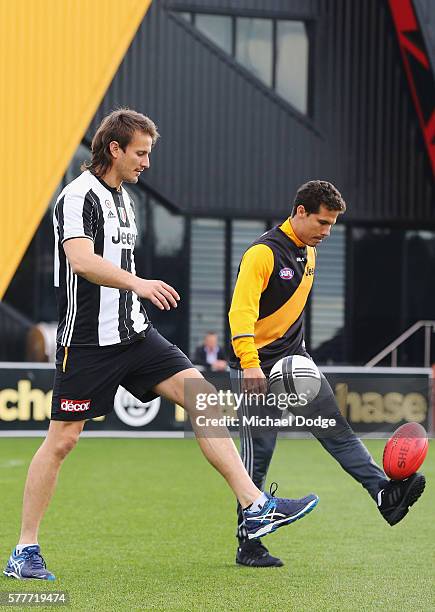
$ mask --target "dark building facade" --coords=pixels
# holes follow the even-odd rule
[[[95,116],[65,180],[78,173],[79,162],[86,157],[93,132],[103,116],[119,105],[143,111],[156,121],[162,136],[151,157],[151,168],[132,191],[139,203],[138,273],[172,282],[185,298],[181,310],[169,314],[147,307],[157,327],[189,353],[207,329],[214,329],[228,342],[227,311],[240,255],[255,237],[288,215],[294,193],[300,184],[315,177],[330,180],[340,189],[349,206],[327,243],[319,249],[317,276],[310,305],[306,334],[310,349],[320,362],[363,364],[418,319],[435,319],[435,189],[431,164],[404,68],[389,3],[377,0],[354,2],[347,0],[165,0],[154,0]],[[47,214],[4,300],[31,320],[48,320],[54,316],[46,282],[50,263],[47,241],[37,237],[51,223]],[[422,350],[418,340],[413,340],[400,353],[399,364],[420,365]],[[38,282],[30,281],[28,259],[37,262]],[[420,0],[417,15],[432,15],[433,9]],[[37,299],[22,299],[36,285]],[[425,40],[430,47],[432,39],[429,31]]]

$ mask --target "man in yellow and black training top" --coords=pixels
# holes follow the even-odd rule
[[[229,315],[232,341],[232,355],[230,360],[232,385],[235,392],[265,393],[267,388],[267,377],[274,364],[283,357],[296,354],[311,358],[305,350],[304,335],[304,309],[313,284],[316,261],[316,246],[328,237],[340,214],[345,213],[346,205],[339,191],[328,181],[314,180],[301,186],[296,193],[291,216],[280,225],[264,233],[245,252],[241,261]],[[424,475],[416,474],[403,481],[389,481],[381,468],[375,464],[370,454],[340,413],[330,386],[322,374],[321,390],[315,400],[309,404],[309,417],[320,416],[335,420],[337,426],[328,430],[317,427],[310,428],[311,432],[344,469],[363,486],[377,503],[379,511],[390,525],[396,524],[407,514],[409,506],[416,501],[423,491],[425,484]],[[242,460],[255,485],[262,490],[275,445],[277,429],[255,429],[242,418],[253,412],[248,400],[242,403],[239,416]],[[282,566],[282,560],[272,556],[259,539],[248,540],[240,506],[238,506],[238,524],[237,535],[239,542],[236,558],[237,563],[253,567]]]

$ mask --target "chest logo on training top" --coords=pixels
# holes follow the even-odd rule
[[[285,267],[280,270],[279,273],[280,278],[284,280],[290,280],[293,278],[294,274],[294,270],[290,269],[292,268]]]
[[[124,245],[134,246],[136,238],[136,233],[130,232],[123,228],[117,227],[117,236],[112,236],[112,241],[115,245],[120,243]]]

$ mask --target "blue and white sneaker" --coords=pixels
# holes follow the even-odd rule
[[[46,565],[44,560],[40,553],[40,549],[39,545],[33,545],[24,548],[20,554],[16,554],[16,548],[12,553],[9,559],[6,567],[2,572],[7,576],[22,579],[55,580],[55,576],[46,569]]]
[[[246,527],[249,539],[262,537],[275,531],[282,526],[290,524],[303,517],[313,510],[319,501],[319,497],[313,494],[307,496],[300,499],[292,499],[273,497],[278,487],[276,483],[272,483],[270,490],[270,494],[266,493],[267,501],[259,511],[254,512],[247,509],[243,511],[245,527]],[[272,493],[272,488],[275,484],[275,487]]]

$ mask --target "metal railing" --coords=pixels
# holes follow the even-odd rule
[[[395,340],[379,353],[366,363],[366,367],[373,367],[386,357],[391,354],[391,367],[397,367],[397,357],[398,347],[402,344],[409,338],[422,328],[425,328],[424,351],[424,367],[430,367],[431,343],[431,336],[434,331],[435,333],[435,321],[431,320],[421,320],[412,325],[409,329],[404,332]]]

